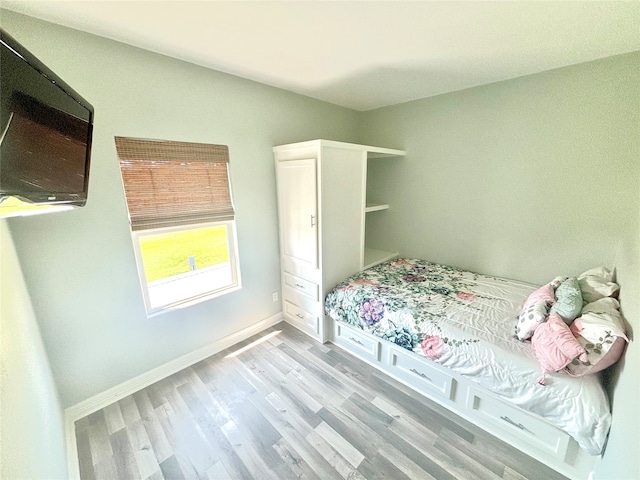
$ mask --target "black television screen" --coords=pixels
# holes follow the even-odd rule
[[[34,56],[4,31],[0,29],[0,89],[1,93],[0,118],[0,205],[11,197],[27,204],[63,204],[75,206],[84,206],[87,199],[94,109],[91,105]]]

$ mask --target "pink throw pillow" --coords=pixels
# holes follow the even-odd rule
[[[541,385],[545,385],[545,377],[547,373],[554,372],[562,370],[575,359],[579,357],[581,361],[587,361],[587,355],[585,350],[576,339],[568,327],[557,313],[551,312],[547,321],[538,326],[532,336],[532,347],[540,365],[541,365],[543,372],[542,376],[537,380]]]
[[[551,304],[555,303],[555,292],[552,284],[547,284],[542,286],[530,294],[525,303],[525,306],[542,301],[547,301]]]

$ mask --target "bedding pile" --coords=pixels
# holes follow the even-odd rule
[[[533,350],[542,368],[542,375],[538,380],[540,384],[545,385],[547,373],[563,371],[574,377],[596,373],[616,362],[622,354],[627,339],[618,300],[616,298],[620,287],[612,280],[612,273],[603,266],[586,272],[577,277],[564,278],[558,277],[548,284],[541,287],[529,295],[517,321],[515,331],[517,337],[523,341],[530,338]]]
[[[346,323],[391,342],[452,370],[516,405],[543,417],[575,438],[579,445],[593,456],[602,452],[611,422],[610,408],[607,396],[596,375],[579,375],[579,369],[595,359],[586,347],[601,326],[590,328],[588,333],[573,351],[568,350],[570,364],[577,360],[572,376],[563,372],[566,365],[557,373],[546,372],[545,385],[539,384],[541,367],[531,342],[514,335],[514,326],[519,324],[524,310],[541,301],[545,303],[535,316],[537,321],[529,330],[532,336],[546,323],[553,312],[554,322],[572,308],[575,315],[578,306],[563,307],[555,298],[555,293],[568,279],[557,278],[540,292],[531,284],[474,273],[417,259],[397,259],[358,273],[336,286],[325,299],[325,312],[334,320]],[[584,331],[604,309],[609,313],[613,304],[607,300],[605,305],[579,305],[580,322],[573,321],[574,331]],[[563,319],[559,321],[566,329],[570,328]]]

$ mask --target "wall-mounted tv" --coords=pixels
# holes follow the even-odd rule
[[[52,207],[80,207],[87,203],[94,109],[88,102],[1,28],[0,30],[0,217],[21,215],[51,211],[57,209]]]

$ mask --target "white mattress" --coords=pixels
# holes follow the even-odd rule
[[[327,313],[337,321],[343,321],[398,344],[420,355],[425,355],[420,343],[427,336],[435,336],[439,345],[431,360],[458,373],[514,404],[538,415],[570,434],[584,450],[593,455],[602,453],[611,422],[610,408],[608,398],[597,376],[572,377],[563,373],[548,374],[545,386],[537,383],[541,369],[533,353],[530,342],[520,342],[514,335],[516,317],[526,298],[537,286],[521,282],[472,273],[415,259],[400,259],[359,273],[336,287],[325,301]]]

